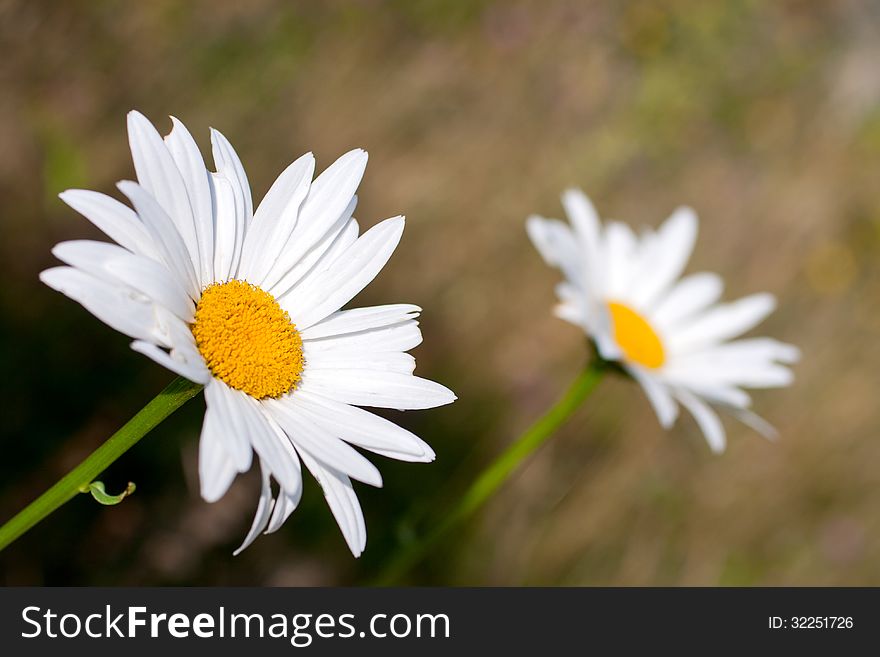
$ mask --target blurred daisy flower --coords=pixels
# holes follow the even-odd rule
[[[442,385],[414,376],[415,359],[405,352],[421,343],[417,306],[404,304],[340,310],[376,276],[396,248],[404,227],[403,216],[385,220],[359,236],[355,193],[367,165],[367,153],[356,149],[344,155],[312,181],[316,161],[310,152],[296,160],[277,179],[255,212],[245,171],[230,143],[217,131],[210,132],[216,172],[209,172],[189,131],[174,118],[172,132],[163,139],[143,114],[129,113],[128,132],[138,182],[118,183],[133,209],[103,194],[81,190],[67,190],[60,197],[117,243],[74,241],[59,243],[52,252],[67,265],[41,272],[43,282],[77,301],[105,323],[134,339],[132,347],[174,372],[205,387],[207,410],[201,432],[199,454],[200,495],[210,503],[222,497],[237,474],[250,469],[255,451],[262,471],[262,492],[251,530],[236,555],[262,532],[275,532],[298,505],[302,490],[301,463],[315,476],[354,556],[360,555],[366,544],[365,522],[351,479],[381,487],[378,469],[351,445],[398,460],[426,462],[434,459],[433,450],[414,434],[358,406],[419,410],[451,403],[456,397]]]
[[[762,292],[731,303],[719,304],[723,285],[719,275],[701,272],[681,278],[697,236],[697,217],[690,208],[680,207],[657,231],[647,230],[637,237],[627,225],[612,220],[603,225],[589,199],[579,190],[568,190],[561,199],[571,224],[532,215],[527,221],[527,233],[547,264],[560,269],[566,279],[556,289],[560,302],[555,311],[556,315],[582,328],[593,341],[601,359],[617,364],[642,386],[663,427],[668,429],[677,419],[680,403],[692,414],[713,451],[722,452],[726,444],[725,431],[713,407],[724,409],[769,438],[776,434],[772,427],[748,409],[752,400],[744,389],[789,386],[794,377],[787,365],[799,360],[798,348],[769,338],[732,339],[754,328],[776,308],[774,296]]]

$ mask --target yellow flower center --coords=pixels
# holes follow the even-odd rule
[[[215,283],[206,288],[197,304],[192,332],[197,346],[212,374],[234,389],[240,390],[257,399],[276,398],[290,391],[300,380],[304,365],[302,340],[288,314],[280,306],[272,295],[249,283],[237,280],[231,280],[225,283]]]
[[[607,303],[611,316],[614,338],[616,343],[624,353],[626,359],[651,369],[659,368],[665,361],[665,351],[661,340],[649,323],[638,313],[626,305],[613,301]]]

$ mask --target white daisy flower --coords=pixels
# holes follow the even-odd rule
[[[768,437],[776,435],[773,428],[748,409],[752,400],[743,388],[764,388],[788,386],[794,378],[787,365],[798,361],[799,349],[769,338],[752,338],[729,341],[756,326],[775,309],[775,297],[765,293],[752,295],[731,303],[717,304],[722,292],[722,279],[714,273],[697,273],[681,278],[697,237],[697,219],[693,210],[681,206],[657,231],[645,230],[639,237],[625,224],[611,220],[603,226],[590,200],[579,190],[567,190],[561,199],[572,226],[558,220],[532,216],[527,221],[527,232],[546,263],[561,270],[566,279],[555,288],[560,301],[555,315],[582,328],[595,344],[601,359],[617,363],[642,386],[663,427],[668,429],[677,418],[680,403],[692,414],[714,452],[724,451],[726,441],[724,428],[711,406],[723,408]]]
[[[275,532],[298,505],[302,490],[301,462],[316,478],[354,556],[360,555],[366,544],[365,520],[350,479],[381,487],[378,469],[351,445],[395,459],[428,463],[435,455],[429,446],[410,432],[358,406],[420,410],[451,403],[456,396],[442,385],[414,376],[415,359],[406,352],[421,343],[417,306],[404,304],[340,310],[376,276],[397,246],[405,224],[401,216],[382,221],[359,237],[359,225],[352,216],[368,156],[362,149],[348,152],[312,181],[316,161],[310,152],[296,160],[277,179],[254,213],[246,172],[229,142],[217,130],[210,131],[216,172],[209,172],[191,135],[178,119],[164,140],[143,114],[128,114],[128,132],[138,182],[122,182],[117,185],[135,209],[101,193],[69,189],[60,197],[117,243],[74,241],[59,243],[52,252],[67,265],[42,272],[42,281],[73,299],[110,326],[135,339],[131,347],[185,378],[204,385],[207,409],[200,437],[199,468],[201,496],[210,503],[222,497],[237,474],[249,470],[255,451],[262,471],[262,491],[254,522],[237,555],[262,532]]]

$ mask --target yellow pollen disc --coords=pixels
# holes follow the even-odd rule
[[[198,348],[212,374],[234,389],[240,390],[257,399],[276,398],[293,389],[301,377],[304,365],[302,340],[290,318],[272,295],[255,286],[243,281],[231,280],[225,283],[215,283],[205,288],[197,305],[192,330]]]
[[[612,301],[607,303],[612,320],[614,339],[628,360],[648,368],[655,369],[663,365],[665,358],[664,348],[661,340],[649,323],[638,313],[626,305]]]

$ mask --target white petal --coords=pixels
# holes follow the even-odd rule
[[[390,326],[417,317],[422,308],[411,304],[394,304],[339,311],[308,328],[299,331],[303,340],[308,340],[343,334],[347,334]]]
[[[698,227],[696,215],[692,209],[680,206],[659,229],[650,255],[645,261],[639,274],[639,284],[633,291],[632,301],[639,307],[649,306],[678,279],[684,270],[691,255],[696,240]]]
[[[274,284],[268,290],[273,296],[280,297],[289,292],[296,286],[300,284],[307,284],[310,277],[323,275],[332,263],[356,241],[359,233],[359,226],[357,221],[350,216],[358,199],[355,195],[350,206],[343,214],[336,225],[307,253],[285,274]]]
[[[201,288],[213,281],[213,214],[214,214],[209,175],[202,156],[193,138],[182,122],[172,116],[173,129],[165,138],[165,143],[181,174],[192,211],[196,240],[199,256],[197,271]]]
[[[583,260],[582,265],[585,269],[588,284],[593,281],[599,282],[603,266],[601,243],[601,225],[599,216],[592,203],[582,191],[577,189],[570,189],[565,191],[562,197],[562,203],[569,219],[582,246]],[[594,284],[592,289],[597,290]]]
[[[104,194],[86,190],[71,189],[59,194],[60,199],[85,217],[100,230],[120,245],[134,253],[156,259],[160,256],[146,228],[132,209],[116,200]]]
[[[737,336],[753,328],[771,313],[776,306],[775,297],[766,293],[760,293],[746,297],[734,302],[714,307],[670,335],[669,340],[671,349],[678,353],[699,348]]]
[[[325,497],[349,547],[355,557],[359,557],[366,545],[366,529],[362,511],[360,505],[349,478],[336,470],[320,463],[305,452],[301,452],[301,457],[303,462],[316,479],[323,489]]]
[[[214,502],[218,500],[225,494],[235,477],[237,472],[232,460],[224,448],[221,435],[226,428],[219,424],[217,416],[210,413],[206,413],[202,428],[199,446],[199,471],[201,496],[208,502]]]
[[[53,254],[66,263],[110,282],[116,281],[136,290],[162,305],[185,321],[192,321],[194,309],[193,303],[184,290],[164,265],[147,257],[136,255],[116,245],[88,240],[75,240],[57,244],[52,250]]]
[[[297,507],[300,501],[302,492],[302,487],[298,492],[294,494],[280,493],[276,500],[271,518],[265,530],[265,534],[271,534],[278,530],[282,526]]]
[[[731,413],[739,420],[760,434],[765,438],[772,441],[778,439],[778,431],[768,422],[750,410],[744,409],[731,409]]]
[[[347,358],[363,356],[365,351],[376,353],[391,352],[402,352],[413,348],[421,343],[422,337],[417,320],[410,320],[380,328],[360,331],[318,339],[303,339],[304,350],[313,356],[321,356],[325,354],[330,358]]]
[[[133,338],[153,342],[157,340],[158,334],[157,328],[158,323],[154,305],[148,297],[127,287],[104,280],[72,267],[56,267],[41,272],[40,279],[47,285],[78,302],[104,323],[118,331]]]
[[[687,386],[724,386],[731,385],[752,388],[768,388],[789,386],[793,381],[793,374],[788,368],[774,363],[726,362],[721,360],[701,359],[694,357],[683,357],[673,362],[664,369],[664,378],[673,384]]]
[[[608,299],[620,301],[627,301],[631,282],[637,267],[638,242],[630,227],[620,222],[613,221],[606,224],[604,235],[604,244],[605,254],[604,258],[605,272],[605,294]]]
[[[302,390],[297,390],[293,395],[299,409],[306,414],[314,421],[325,427],[341,439],[384,456],[404,461],[428,462],[434,460],[435,454],[428,444],[409,431],[381,417],[362,409]]]
[[[158,203],[168,216],[182,238],[190,264],[194,270],[200,269],[200,258],[194,216],[183,178],[164,141],[151,123],[140,112],[132,111],[128,115],[128,132],[132,155],[139,183]]]
[[[696,395],[712,403],[720,404],[727,407],[731,410],[738,409],[746,409],[751,403],[751,398],[746,392],[736,387],[728,385],[702,386],[698,385],[687,385],[688,389],[692,390]]]
[[[305,342],[304,347],[304,356],[310,370],[329,369],[347,369],[376,370],[412,374],[416,365],[414,357],[409,354],[396,351],[383,351],[366,353],[361,350],[349,350],[343,351],[330,348],[317,350],[310,349],[309,345],[314,343]]]
[[[160,365],[191,381],[204,385],[208,384],[213,378],[201,359],[183,359],[180,351],[174,350],[170,353],[152,343],[136,339],[131,345],[131,349],[148,357]]]
[[[233,552],[233,556],[237,556],[253,542],[263,531],[267,526],[271,517],[274,504],[270,480],[270,470],[262,460],[260,461],[261,473],[261,493],[254,519],[251,527],[246,537],[240,547]]]
[[[404,226],[404,217],[396,217],[379,223],[364,234],[322,275],[311,278],[307,284],[299,285],[288,294],[278,299],[281,306],[290,313],[292,320],[302,331],[336,311],[369,284],[387,262],[400,240]]]
[[[233,400],[235,410],[246,425],[247,435],[256,452],[271,470],[273,476],[285,491],[294,491],[300,484],[299,464],[292,458],[289,442],[281,439],[271,425],[263,405],[245,393],[230,388],[228,399]]]
[[[240,411],[236,393],[224,383],[214,380],[205,389],[205,397],[208,413],[215,414],[219,425],[224,427],[223,438],[225,448],[239,472],[246,472],[252,465],[253,449],[249,433],[249,428]]]
[[[213,265],[214,271],[214,280],[218,282],[224,282],[235,275],[238,232],[238,212],[236,208],[236,201],[232,183],[222,174],[211,174],[210,181],[213,201],[215,209],[214,243],[213,247],[214,257]]]
[[[234,250],[231,256],[231,266],[229,272],[230,278],[235,276],[240,262],[241,254],[247,231],[253,215],[252,197],[247,177],[243,166],[238,156],[230,143],[219,131],[211,129],[212,152],[217,172],[226,178],[231,186],[233,201],[232,208],[221,209],[217,204],[218,200],[215,196],[215,215],[223,211],[229,213],[234,209],[233,215],[235,231]]]
[[[713,346],[704,351],[695,353],[693,357],[703,356],[734,363],[765,363],[775,361],[790,364],[798,362],[800,358],[800,351],[797,347],[769,338],[748,338]]]
[[[563,193],[562,202],[568,217],[589,254],[594,254],[598,252],[599,242],[600,220],[598,214],[589,198],[580,189],[568,189]]]
[[[665,429],[670,428],[674,423],[678,415],[678,407],[669,390],[651,374],[639,367],[627,364],[626,369],[641,386],[653,407],[661,425]]]
[[[651,319],[657,326],[670,328],[719,300],[723,290],[723,281],[717,274],[704,272],[691,275],[678,282],[666,296],[660,299],[651,314]]]
[[[530,216],[526,222],[526,230],[531,240],[548,265],[560,269],[566,278],[579,289],[592,290],[595,295],[599,293],[598,280],[586,281],[586,267],[581,249],[570,228],[564,223],[555,219],[547,219],[537,216]]]
[[[380,488],[382,484],[381,476],[377,468],[358,452],[300,411],[296,402],[295,394],[280,400],[265,400],[264,405],[297,448],[300,453],[304,450],[318,460],[355,479]]]
[[[676,394],[677,399],[685,406],[695,419],[706,439],[711,449],[716,453],[724,452],[726,445],[726,435],[722,424],[717,414],[706,404],[694,395],[684,389],[677,389]]]
[[[193,299],[198,298],[199,289],[191,259],[186,246],[174,224],[167,214],[151,195],[141,185],[128,181],[118,183],[119,189],[130,199],[151,236],[165,263],[175,275]]]
[[[456,399],[455,395],[447,388],[435,382],[417,377],[393,372],[384,372],[365,370],[318,370],[312,371],[307,368],[303,376],[302,389],[348,404],[403,410],[431,408],[451,403]]]
[[[264,282],[265,289],[271,288],[307,253],[335,226],[339,229],[338,220],[349,205],[363,176],[368,159],[366,151],[355,149],[343,155],[315,179],[303,204],[295,227],[286,244],[281,255],[272,267]]]
[[[239,277],[261,286],[269,270],[279,257],[295,227],[301,206],[309,191],[315,166],[313,153],[307,153],[292,163],[275,181],[258,208],[249,229],[243,248]]]
[[[302,495],[302,475],[299,457],[290,440],[274,420],[269,418],[270,424],[273,428],[281,441],[290,446],[291,457],[295,461],[299,476],[298,483],[298,487],[293,490],[281,490],[276,500],[273,512],[268,526],[264,532],[268,534],[277,531],[295,509],[298,505]]]

